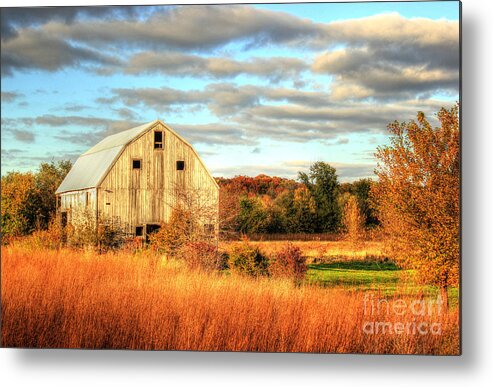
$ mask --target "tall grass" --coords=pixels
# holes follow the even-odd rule
[[[265,278],[259,279],[190,270],[178,261],[165,260],[150,252],[94,254],[65,250],[31,250],[18,244],[2,248],[2,345],[10,347],[156,349],[173,350],[310,352],[452,354],[458,353],[458,313],[456,309],[443,313],[424,316],[387,314],[383,312],[369,317],[365,313],[363,293],[307,286],[295,287],[291,281]],[[442,324],[441,335],[399,334],[366,334],[361,327],[368,318],[396,321],[434,321]]]

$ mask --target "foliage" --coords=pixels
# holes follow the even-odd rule
[[[98,219],[98,227],[96,227],[96,217],[94,212],[89,208],[74,208],[71,212],[71,217],[70,221],[62,231],[62,238],[65,239],[67,246],[78,249],[93,249],[97,248],[101,251],[105,251],[122,247],[125,241],[125,235],[122,227],[119,223],[107,218],[100,213]]]
[[[240,225],[239,231],[243,233],[261,233],[266,232],[267,228],[267,214],[264,208],[260,198],[256,197],[250,198],[244,197],[240,199],[240,211],[238,217]]]
[[[30,234],[35,230],[46,230],[55,217],[56,213],[56,203],[55,192],[61,182],[72,166],[70,161],[60,161],[56,163],[52,161],[51,163],[42,163],[36,173],[30,173],[10,172],[3,176],[1,181],[2,189],[1,198],[2,234],[3,238],[8,238],[17,236]]]
[[[457,285],[459,280],[459,231],[460,209],[459,195],[460,183],[460,154],[458,105],[449,110],[442,108],[438,113],[439,127],[433,128],[423,114],[419,113],[416,121],[405,123],[394,122],[388,126],[391,137],[391,145],[378,148],[376,155],[379,161],[376,172],[379,179],[372,192],[386,236],[391,243],[390,247],[393,255],[403,267],[415,269],[419,279],[423,282],[441,287],[446,298],[446,287]]]
[[[179,257],[184,260],[189,267],[194,268],[200,268],[207,271],[220,270],[225,269],[225,256],[220,252],[218,250],[217,246],[206,242],[187,242],[180,248]]]
[[[240,195],[253,196],[258,196],[267,195],[273,198],[287,190],[295,190],[300,184],[290,179],[277,177],[273,176],[273,177],[261,174],[255,177],[239,176],[230,179],[224,178],[216,178],[217,181],[222,191],[229,191],[236,192]]]
[[[283,248],[275,253],[271,262],[270,268],[269,270],[272,275],[278,277],[284,277],[293,278],[298,285],[305,277],[306,271],[307,273],[306,257],[304,257],[300,248],[288,242]]]
[[[35,187],[38,197],[37,203],[38,207],[38,214],[37,221],[41,229],[46,229],[51,220],[55,217],[56,211],[56,203],[55,194],[56,190],[59,186],[72,167],[72,163],[67,160],[62,160],[57,163],[53,162],[49,163],[41,163],[35,177]]]
[[[372,207],[370,199],[370,194],[372,185],[376,183],[372,180],[367,178],[357,180],[351,183],[346,182],[341,184],[339,188],[340,196],[344,196],[347,194],[356,196],[358,203],[358,205],[365,220],[365,228],[373,228],[379,225],[376,210]],[[344,208],[345,202],[344,203],[340,208]]]
[[[33,250],[48,249],[58,249],[62,247],[64,240],[64,234],[60,223],[54,217],[50,222],[47,229],[40,229],[36,230],[30,235],[26,237],[25,241],[26,245],[30,246]]]
[[[330,232],[337,231],[340,226],[340,210],[337,203],[338,189],[339,185],[335,168],[324,162],[317,162],[310,166],[309,173],[299,172],[299,179],[309,190],[314,198],[317,210],[318,222],[317,227],[317,231],[326,232]]]
[[[258,246],[255,246],[245,241],[244,242],[233,247],[230,253],[230,258],[229,265],[232,271],[237,273],[255,277],[261,276],[265,276],[269,274],[269,260],[267,256],[262,253]]]
[[[363,240],[365,235],[364,229],[365,225],[365,218],[360,209],[357,197],[353,195],[350,195],[345,205],[343,215],[343,222],[345,229],[346,234],[346,238],[353,243],[357,243]]]
[[[240,176],[231,179],[221,178],[216,179],[220,185],[220,203],[219,210],[221,235],[227,240],[236,233],[241,233],[250,235],[257,234],[339,232],[341,224],[341,217],[347,197],[351,194],[357,196],[359,206],[366,220],[365,227],[370,228],[375,227],[378,223],[375,210],[370,206],[369,195],[370,188],[373,183],[370,179],[361,179],[351,183],[338,184],[335,169],[326,163],[319,162],[312,165],[308,174],[300,172],[300,183],[293,180],[261,175],[253,178]]]
[[[290,231],[295,233],[312,232],[316,229],[318,220],[317,215],[317,209],[315,201],[310,191],[304,186],[295,189],[293,200],[293,211],[290,220]]]
[[[181,248],[189,241],[192,241],[192,237],[196,232],[198,225],[190,212],[180,208],[178,208],[172,211],[169,222],[161,224],[160,229],[149,236],[150,244],[159,251],[163,252],[170,257],[176,257]]]
[[[105,250],[118,249],[122,247],[126,242],[126,238],[123,229],[122,225],[115,221],[111,219],[106,218],[100,214],[98,221],[97,238],[97,242],[100,250]]]
[[[10,237],[14,237],[30,233],[36,229],[37,201],[38,196],[35,188],[35,178],[34,174],[30,173],[8,172],[1,180],[2,189],[1,196],[2,236],[4,241]]]

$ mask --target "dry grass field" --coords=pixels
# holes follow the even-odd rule
[[[348,241],[291,241],[292,244],[300,248],[304,256],[306,256],[309,264],[315,260],[319,262],[330,262],[344,260],[364,260],[369,258],[374,259],[383,258],[383,243],[371,241],[362,242],[356,245]],[[265,253],[270,254],[281,249],[288,242],[284,241],[255,241],[254,244],[259,246]],[[232,246],[242,242],[220,242],[219,247],[225,250],[229,250]]]
[[[150,251],[99,254],[69,250],[33,250],[19,244],[2,248],[2,345],[9,347],[156,349],[167,350],[244,351],[433,354],[457,354],[459,350],[458,307],[445,310],[431,306],[422,315],[409,307],[416,297],[396,294],[380,299],[380,294],[346,289],[325,287],[307,284],[297,287],[290,281],[270,278],[248,278],[225,273],[208,273],[189,269],[179,261],[165,259]],[[383,322],[388,329],[380,332],[369,329],[374,322]],[[398,302],[401,307],[398,314],[393,308]],[[420,333],[426,327],[427,334]]]

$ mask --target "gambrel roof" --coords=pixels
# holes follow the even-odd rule
[[[190,144],[160,120],[156,120],[151,122],[108,136],[80,156],[75,163],[58,188],[55,194],[98,187],[101,183],[126,146],[159,123],[178,137],[187,145],[193,148]],[[202,160],[194,150],[195,154],[203,165]],[[212,180],[216,183],[214,178],[209,174]],[[208,171],[205,165],[204,168]]]

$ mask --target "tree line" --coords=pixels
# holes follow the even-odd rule
[[[378,225],[378,220],[375,212],[370,203],[370,193],[371,187],[374,182],[370,179],[361,179],[351,183],[339,183],[336,169],[325,162],[317,162],[310,166],[309,172],[299,172],[297,180],[261,175],[254,177],[239,176],[232,178],[217,178],[220,189],[220,212],[221,230],[226,233],[260,234],[265,233],[337,233],[345,230],[344,220],[346,203],[354,196],[360,213],[364,221],[364,228],[372,228]]]

